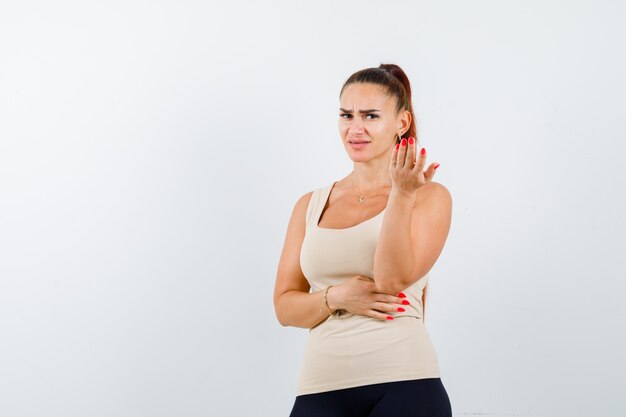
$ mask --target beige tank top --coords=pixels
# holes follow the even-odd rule
[[[403,291],[411,304],[403,306],[406,311],[390,313],[395,320],[380,320],[355,314],[342,310],[339,317],[330,317],[309,331],[297,386],[297,395],[309,394],[378,383],[415,379],[440,377],[438,357],[423,320],[422,293],[429,276],[425,276]],[[306,232],[302,245],[300,256],[301,268],[313,291],[317,291],[331,285],[337,285],[356,274],[373,278],[373,262],[377,241],[385,210],[374,217],[352,227],[341,229],[327,229],[318,226],[320,217],[334,184],[313,191],[306,213]]]

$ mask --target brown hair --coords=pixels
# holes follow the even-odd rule
[[[411,120],[409,129],[403,133],[402,137],[397,139],[397,143],[402,138],[412,137],[417,138],[417,132],[411,97],[411,89],[409,80],[406,74],[398,65],[392,64],[381,64],[376,68],[367,68],[356,72],[349,77],[345,82],[340,91],[340,98],[346,86],[355,83],[371,83],[379,85],[383,87],[388,95],[395,97],[397,102],[396,109],[396,113],[406,109],[411,115]]]

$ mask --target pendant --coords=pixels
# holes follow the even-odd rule
[[[360,196],[360,195],[358,196],[359,202],[359,203],[363,204],[364,203],[366,198],[365,196]]]

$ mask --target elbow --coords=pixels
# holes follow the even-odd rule
[[[279,324],[283,327],[287,327],[290,325],[287,322],[278,315],[277,316],[277,320]]]
[[[388,294],[392,295],[396,295],[407,288],[405,285],[397,280],[383,280],[375,279],[376,287],[376,291],[379,292]]]
[[[402,271],[397,268],[391,270],[381,271],[380,269],[377,271],[375,266],[374,279],[377,291],[388,294],[395,295],[403,291],[411,285],[411,281],[412,267],[404,266]]]
[[[277,320],[280,325],[284,327],[287,327],[288,325],[280,311],[280,309],[277,303],[274,305],[275,315]]]
[[[425,273],[421,273],[416,276],[410,276],[405,279],[397,278],[385,280],[376,278],[375,280],[376,286],[376,290],[383,293],[395,295],[405,290],[413,285],[421,279],[427,274]]]
[[[278,322],[281,326],[286,327],[286,326],[285,322],[281,319],[280,315],[277,312],[276,317],[276,318]]]

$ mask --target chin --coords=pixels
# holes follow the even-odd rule
[[[364,154],[360,154],[356,155],[352,152],[348,152],[348,155],[350,159],[354,162],[366,162],[372,159],[371,158],[369,155]]]

